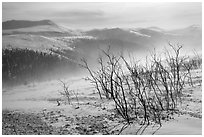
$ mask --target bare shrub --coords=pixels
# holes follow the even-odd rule
[[[192,51],[194,52],[194,59],[193,57],[190,61],[193,66],[193,69],[197,69],[202,68],[202,55],[200,55],[195,51],[197,50]]]
[[[68,100],[65,101],[65,105],[67,101],[69,105],[70,104],[73,104],[73,102],[70,102],[74,99],[76,99],[76,101],[79,107],[79,96],[78,98],[79,94],[78,92],[71,89],[70,90],[70,85],[65,82],[61,80],[58,80],[62,83],[63,91],[59,92],[59,93]],[[60,104],[60,103],[61,102],[57,101],[59,107]]]
[[[78,99],[79,93],[77,91],[76,93],[73,89],[72,94],[74,95],[78,105],[79,107],[79,97]]]
[[[100,82],[98,81],[100,81],[98,77],[96,76],[96,72],[95,72],[92,70],[91,69],[88,64],[86,59],[84,58],[81,59],[81,60],[83,64],[80,65],[87,70],[88,70],[89,73],[91,77],[86,77],[88,78],[84,79],[89,81],[94,85],[98,92],[100,97],[101,100],[102,98],[100,87]]]
[[[61,94],[61,95],[67,98],[68,104],[71,104],[71,94],[72,90],[70,90],[69,85],[66,84],[68,83],[66,83],[61,80],[58,80],[62,83],[63,87],[63,91],[59,93]]]
[[[84,64],[83,66],[88,70],[91,76],[91,77],[86,79],[90,80],[93,84],[94,82],[95,86],[99,93],[101,99],[102,97],[103,94],[107,99],[111,99],[115,102],[115,106],[118,113],[129,123],[130,123],[130,117],[128,113],[128,109],[129,109],[127,100],[128,101],[126,92],[126,87],[127,79],[123,71],[121,64],[120,65],[121,58],[120,56],[116,56],[112,54],[111,54],[109,50],[107,51],[102,50],[103,53],[106,61],[101,57],[99,57],[98,61],[99,65],[99,69],[96,71],[92,71],[89,67],[85,59],[82,60]]]
[[[89,71],[91,77],[88,78],[95,86],[99,93],[101,100],[104,95],[107,99],[111,99],[115,102],[115,106],[118,113],[125,119],[128,124],[130,124],[132,120],[137,120],[142,121],[139,123],[148,124],[152,121],[161,125],[161,121],[163,118],[164,112],[174,111],[177,109],[178,101],[182,102],[181,101],[182,93],[185,83],[187,76],[191,77],[191,66],[185,65],[186,57],[181,57],[180,53],[183,46],[178,45],[176,46],[169,43],[172,53],[167,50],[165,52],[165,60],[157,56],[156,53],[153,54],[149,64],[144,65],[140,66],[138,62],[134,62],[134,60],[130,63],[122,56],[117,56],[110,52],[110,48],[106,51],[102,50],[102,51],[105,56],[98,58],[98,62],[99,66],[98,70],[94,71],[90,69],[86,60],[84,58],[82,61],[84,65],[82,66]]]
[[[193,69],[194,65],[190,60],[190,57],[188,57],[188,61],[185,61],[183,64],[184,71],[187,71],[188,75],[187,76],[188,80],[188,84],[193,87],[194,86],[192,78],[191,71]]]
[[[88,79],[94,83],[97,88],[98,92],[99,90],[99,94],[101,97],[101,93],[104,93],[106,98],[111,99],[115,102],[115,106],[118,113],[130,124],[132,119],[139,118],[137,117],[144,118],[144,122],[143,123],[147,122],[148,125],[149,123],[149,119],[153,119],[159,123],[160,123],[160,119],[158,119],[160,114],[156,112],[158,109],[153,99],[148,95],[147,90],[147,89],[149,82],[148,80],[143,77],[146,76],[142,74],[143,70],[138,68],[129,66],[129,65],[123,56],[116,56],[109,52],[109,50],[107,51],[102,51],[106,58],[106,63],[104,63],[103,58],[99,57],[99,64],[100,68],[96,71],[92,71],[88,66],[87,62],[84,59],[83,62],[85,67],[84,68],[88,69],[89,72],[91,76],[92,77]],[[130,72],[130,74],[127,73],[129,72],[125,72],[121,62],[125,62],[127,67]]]
[[[125,62],[127,68],[128,68],[130,75],[132,84],[133,83],[134,88],[130,90],[130,87],[129,90],[129,94],[131,97],[131,98],[133,101],[130,106],[132,107],[130,108],[134,108],[134,114],[135,114],[137,118],[138,116],[144,119],[143,122],[143,124],[150,124],[150,120],[152,120],[157,123],[161,124],[159,106],[157,102],[155,100],[152,93],[150,92],[151,86],[149,85],[151,85],[149,77],[151,72],[148,70],[140,67],[136,64],[135,63],[132,67],[123,57],[123,61]]]

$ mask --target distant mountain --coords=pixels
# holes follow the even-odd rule
[[[184,47],[184,48],[193,49],[193,48],[198,49],[202,47],[202,30],[201,26],[195,25],[193,25],[188,27],[175,30],[168,31],[160,28],[158,27],[136,28],[123,29],[121,28],[101,29],[97,29],[89,31],[86,32],[87,35],[93,36],[98,38],[99,39],[107,40],[112,41],[119,40],[123,42],[119,43],[124,45],[123,49],[131,47],[131,51],[142,49],[145,51],[145,49],[149,49],[153,48],[160,49],[160,47],[168,46],[168,42],[171,42],[176,44],[179,43],[185,46]]]
[[[145,28],[131,28],[127,29],[119,28],[109,28],[111,29],[105,28],[107,29],[98,29],[92,30],[85,32],[85,35],[89,35],[97,38],[98,42],[99,40],[103,40],[104,45],[111,45],[114,49],[121,50],[129,52],[135,51],[140,52],[140,53],[145,51],[150,50],[157,46],[157,44],[165,43],[166,42],[164,37],[165,37],[164,33],[156,30]]]
[[[40,50],[46,51],[50,49],[64,50],[69,50],[78,54],[76,55],[83,55],[88,58],[94,58],[98,56],[98,52],[101,49],[107,49],[107,46],[110,45],[114,51],[120,52],[121,51],[128,52],[132,52],[137,55],[143,57],[139,55],[149,54],[146,52],[152,51],[154,48],[159,50],[168,45],[168,41],[176,44],[178,43],[183,44],[185,49],[196,49],[200,50],[202,46],[202,30],[200,26],[195,25],[184,28],[169,31],[153,26],[154,27],[140,28],[134,27],[126,29],[122,28],[115,28],[95,29],[87,31],[77,31],[65,28],[58,25],[49,20],[37,21],[17,21],[13,20],[11,21],[3,22],[3,39],[3,48],[11,47],[30,48],[35,50],[39,49]],[[8,27],[8,24],[14,24]]]
[[[8,20],[10,21],[3,22],[2,25],[2,29],[4,30],[11,29],[15,29],[24,28],[37,26],[48,25],[56,26],[57,25],[53,22],[49,20],[32,21],[25,20]]]
[[[2,34],[4,35],[21,34],[41,35],[46,36],[52,37],[59,36],[72,36],[81,35],[81,32],[72,30],[58,25],[53,22],[49,20],[34,21],[22,20],[11,20],[2,23]]]
[[[191,26],[184,28],[173,30],[169,31],[169,33],[172,33],[180,35],[198,35],[202,36],[202,27],[198,25],[191,25]]]

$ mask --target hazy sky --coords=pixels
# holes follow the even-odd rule
[[[51,3],[34,3],[30,2],[26,3],[17,3],[11,2],[7,3],[3,2],[2,20],[5,21],[14,19],[17,20],[38,20],[49,19],[53,21],[58,24],[63,25],[69,28],[80,29],[100,28],[111,27],[144,27],[155,26],[160,27],[166,29],[170,29],[183,28],[187,26],[195,24],[202,25],[202,3],[188,3],[190,2],[182,3],[147,3],[86,3]]]

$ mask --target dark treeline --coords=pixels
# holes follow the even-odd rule
[[[2,52],[2,79],[3,85],[12,84],[24,84],[28,82],[46,80],[56,78],[60,76],[65,76],[66,74],[75,72],[77,67],[76,63],[74,63],[58,55],[51,53],[47,53],[25,49],[3,49]]]

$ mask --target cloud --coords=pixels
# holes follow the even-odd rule
[[[98,11],[82,10],[77,10],[73,11],[63,11],[50,13],[48,16],[49,16],[56,19],[57,20],[63,20],[65,19],[70,21],[73,22],[77,21],[84,22],[84,23],[87,22],[100,20],[100,21],[108,19],[108,15],[106,15],[103,11],[97,10]]]
[[[78,18],[86,16],[87,17],[91,17],[95,18],[96,17],[100,17],[104,16],[104,12],[100,11],[92,11],[80,10],[82,11],[76,10],[78,11],[68,11],[57,13],[58,15],[63,16],[67,16],[75,18]]]
[[[34,2],[24,3],[15,3],[11,2],[7,3],[4,2],[2,8],[3,6],[3,21],[10,19],[36,20],[47,19],[52,20],[58,24],[62,24],[76,28],[80,28],[109,27],[131,27],[156,26],[166,28],[177,28],[183,26],[184,27],[193,24],[197,24],[201,25],[202,21],[202,3],[127,3],[90,3],[91,2],[83,3],[72,3],[68,2],[63,3],[59,2],[33,3]]]

